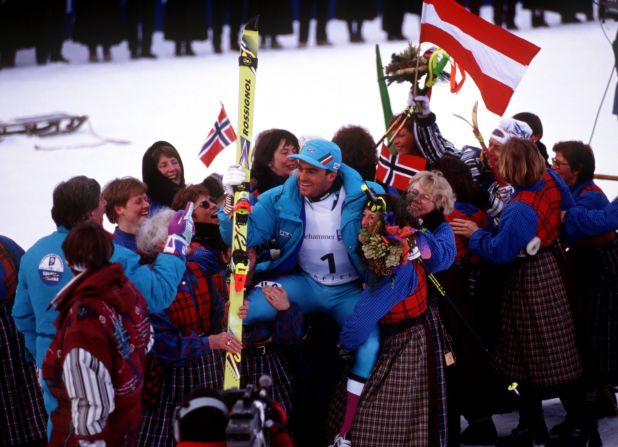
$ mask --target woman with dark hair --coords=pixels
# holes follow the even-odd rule
[[[226,268],[229,261],[229,251],[221,236],[219,229],[218,207],[206,188],[201,185],[191,185],[176,194],[171,207],[176,210],[184,209],[189,202],[193,202],[193,218],[195,233],[188,251],[188,260],[199,262],[205,275],[210,293],[217,293],[222,301],[227,300],[226,275]]]
[[[591,337],[595,356],[594,371],[600,373],[599,377],[594,374],[594,387],[598,387],[600,392],[596,397],[597,401],[604,404],[599,406],[601,411],[614,410],[616,400],[609,400],[606,385],[618,383],[618,361],[616,355],[616,347],[618,343],[618,330],[612,329],[618,327],[618,241],[615,231],[598,233],[591,237],[580,231],[576,231],[573,226],[567,225],[565,231],[571,247],[568,253],[577,282],[578,301],[586,318],[580,318],[586,326],[584,330],[585,334]],[[554,145],[553,168],[569,187],[574,198],[576,207],[588,210],[604,210],[609,204],[609,200],[593,180],[595,169],[595,158],[592,148],[580,141],[564,141]]]
[[[176,296],[170,306],[163,311],[150,314],[155,340],[147,371],[149,393],[145,394],[145,407],[139,437],[139,446],[174,446],[172,423],[175,409],[192,390],[201,387],[221,389],[223,379],[223,362],[222,351],[239,352],[242,348],[241,342],[222,328],[224,309],[224,298],[212,284],[210,271],[212,267],[207,257],[187,255],[186,270],[178,287]],[[137,235],[137,248],[147,258],[157,258],[165,245],[167,228],[175,212],[164,208],[143,223]]]
[[[261,132],[257,137],[253,152],[253,159],[251,171],[251,178],[254,197],[269,189],[282,184],[297,167],[297,161],[293,159],[288,159],[288,156],[298,153],[299,149],[299,143],[297,137],[289,131],[282,129],[270,129]]]
[[[77,225],[69,233],[62,245],[68,265],[76,276],[51,303],[59,312],[55,325],[57,331],[43,363],[43,377],[59,404],[51,414],[53,425],[49,446],[80,445],[84,443],[131,446],[136,444],[141,415],[141,396],[143,381],[145,355],[152,341],[152,330],[147,317],[147,305],[142,295],[126,277],[120,264],[109,262],[114,250],[113,242],[101,226],[89,221]]]
[[[202,185],[208,190],[211,197],[219,204],[223,202],[224,196],[224,190],[222,182],[222,175],[218,173],[213,173],[208,176],[202,181]]]
[[[185,187],[184,168],[181,158],[176,148],[166,141],[157,141],[145,152],[142,161],[142,180],[148,187],[148,195],[150,199],[150,215],[162,207],[171,207],[174,196],[177,192]]]
[[[491,417],[492,413],[491,404],[492,391],[490,387],[493,377],[487,357],[483,349],[450,305],[439,299],[438,307],[447,332],[453,341],[453,349],[457,355],[457,361],[454,367],[447,370],[447,383],[449,410],[449,445],[470,444],[493,444],[497,437],[496,429]],[[472,253],[468,247],[468,238],[456,233],[455,238],[457,249],[454,264],[446,271],[437,276],[448,292],[451,300],[475,332],[481,336],[486,346],[492,338],[493,328],[499,317],[499,309],[495,295],[495,289],[491,289],[497,272],[489,271],[486,263]],[[446,156],[439,159],[431,165],[432,170],[440,171],[451,186],[456,197],[453,210],[445,216],[448,223],[457,218],[474,221],[481,228],[488,227],[488,218],[482,208],[487,201],[479,186],[473,179],[468,166],[458,158]],[[468,428],[460,435],[460,418],[461,414],[468,420]]]
[[[532,141],[514,138],[502,145],[498,162],[499,173],[515,188],[515,194],[509,204],[502,211],[497,231],[482,229],[470,220],[456,219],[451,223],[456,233],[469,237],[471,251],[490,263],[509,264],[501,296],[501,327],[492,360],[495,370],[508,380],[518,382],[521,399],[519,424],[508,437],[498,439],[497,445],[510,446],[530,446],[547,441],[548,435],[542,408],[542,398],[549,394],[559,394],[572,424],[567,432],[561,434],[560,442],[584,442],[596,432],[595,421],[585,413],[582,387],[579,382],[582,375],[582,361],[577,348],[574,322],[560,268],[561,254],[557,241],[560,231],[561,210],[572,206],[573,202],[567,187],[555,173],[546,169],[544,160]]]
[[[376,176],[376,180],[383,183],[392,188],[391,192],[405,192],[412,177],[416,173],[425,169],[427,165],[445,155],[451,155],[458,156],[459,153],[451,143],[443,137],[436,123],[436,115],[431,112],[428,96],[417,96],[413,98],[411,94],[408,100],[408,106],[415,111],[413,115],[401,114],[393,117],[391,124],[403,120],[403,126],[398,125],[399,132],[394,131],[389,137],[390,144],[395,150],[394,154],[390,153],[387,145],[383,145],[380,151]]]
[[[342,162],[355,169],[365,181],[372,181],[375,179],[377,160],[376,143],[368,130],[360,126],[349,125],[339,128],[331,140],[340,147],[342,154]]]
[[[272,287],[272,283],[266,282],[258,284],[267,295],[273,297],[272,305],[279,311],[274,322],[261,322],[246,326],[243,330],[243,352],[241,366],[242,385],[257,385],[259,379],[264,373],[273,379],[272,393],[274,398],[280,402],[289,414],[292,407],[292,383],[287,362],[281,351],[281,345],[289,345],[299,343],[303,333],[303,319],[297,305],[290,302],[284,290],[280,287]],[[219,233],[219,222],[216,205],[204,187],[200,185],[192,185],[176,194],[173,204],[175,208],[183,208],[189,200],[194,204],[193,217],[196,229],[196,234],[190,247],[194,250],[188,256],[188,261],[199,261],[211,294],[217,293],[217,301],[227,301],[226,272],[226,265],[229,261],[229,253]],[[250,266],[254,266],[253,251],[249,250]],[[252,282],[253,268],[248,276],[248,284]],[[246,314],[246,307],[243,307],[242,319]]]

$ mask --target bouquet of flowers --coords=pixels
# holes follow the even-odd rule
[[[393,269],[407,262],[408,254],[410,251],[410,242],[408,238],[414,234],[416,230],[408,226],[401,228],[395,225],[387,225],[382,222],[378,222],[371,229],[362,229],[360,233],[359,238],[363,255],[366,260],[370,270],[378,276],[392,276],[394,273]],[[381,231],[383,227],[385,231]]]
[[[396,53],[392,54],[390,63],[384,68],[386,81],[389,85],[395,82],[399,83],[404,82],[417,83],[417,90],[418,94],[426,94],[429,89],[438,81],[444,81],[449,80],[450,74],[444,70],[450,58],[448,54],[439,48],[433,47],[419,55],[419,48],[410,44],[402,53]]]

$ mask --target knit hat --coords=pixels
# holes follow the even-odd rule
[[[532,130],[528,124],[522,121],[510,118],[501,119],[497,128],[493,130],[490,138],[501,144],[504,144],[512,138],[520,138],[528,140],[532,137]]]
[[[330,141],[318,139],[311,140],[308,140],[302,147],[298,154],[291,155],[287,158],[292,158],[301,160],[319,168],[325,169],[332,172],[337,172],[341,166],[342,160],[341,150],[336,144]]]

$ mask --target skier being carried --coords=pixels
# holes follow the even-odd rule
[[[362,178],[355,170],[342,163],[341,151],[336,144],[325,140],[314,139],[306,142],[299,153],[288,157],[299,159],[299,168],[280,186],[271,189],[262,194],[249,217],[247,246],[252,247],[275,239],[281,251],[279,258],[271,262],[268,269],[273,275],[273,284],[286,290],[290,300],[298,305],[303,313],[323,312],[332,315],[341,327],[351,314],[361,294],[362,263],[358,253],[358,238],[366,197],[361,188]],[[364,385],[376,361],[379,349],[379,333],[376,325],[365,342],[356,350],[356,358],[347,385],[347,404],[343,432],[347,432],[346,423],[350,426]],[[249,310],[244,325],[276,318],[276,311],[266,298],[261,288],[254,288],[248,295]],[[224,187],[228,196],[232,195],[233,187],[245,181],[244,171],[239,166],[231,166],[223,177]],[[232,211],[229,199],[224,209],[220,210],[221,233],[227,244],[231,243],[232,223],[228,216]]]

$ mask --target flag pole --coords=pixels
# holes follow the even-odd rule
[[[420,47],[421,43],[420,34],[420,26],[419,28],[419,32],[417,50],[416,61],[416,65],[414,78],[413,89],[413,97],[416,97],[418,92],[417,90],[418,84],[418,76],[420,64]],[[423,0],[422,5],[422,9],[420,19],[421,26],[424,18],[425,10],[425,3]]]
[[[388,145],[390,149],[391,143],[405,125],[409,119],[413,119],[415,110],[411,110],[411,106],[407,106],[404,111],[396,121],[392,123],[385,133],[376,145],[376,148],[379,148],[381,144],[393,129],[395,129],[394,134],[390,136]],[[416,64],[413,87],[412,88],[414,98],[417,94],[418,73],[420,65],[420,31],[419,33],[417,51]],[[425,9],[424,2],[422,3],[421,22],[422,21]],[[416,104],[415,108],[419,106]]]

